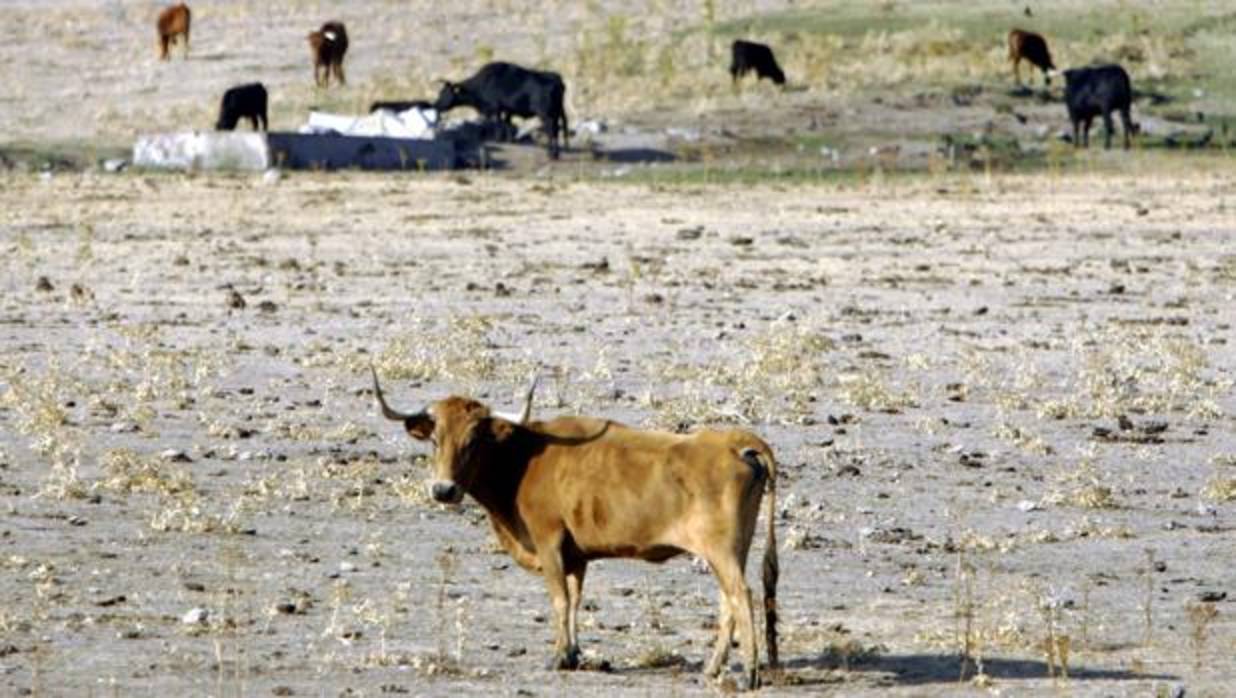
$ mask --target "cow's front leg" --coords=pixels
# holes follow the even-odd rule
[[[542,546],[538,541],[538,549],[543,575],[546,581],[554,613],[555,629],[555,641],[554,654],[549,663],[548,668],[556,670],[569,670],[577,668],[579,663],[579,650],[570,642],[569,623],[569,594],[562,556],[560,539],[553,544]]]
[[[567,654],[574,657],[574,662],[578,666],[580,654],[578,635],[578,614],[581,603],[583,586],[586,569],[586,562],[582,560],[572,560],[566,566],[566,574],[569,608],[568,623]]]

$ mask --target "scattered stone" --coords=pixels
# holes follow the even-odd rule
[[[755,243],[753,237],[743,236],[734,236],[729,239],[729,241],[732,245],[739,246],[751,246]]]
[[[704,226],[695,226],[693,227],[679,229],[676,234],[676,239],[685,241],[696,240],[703,236]]]
[[[54,287],[47,276],[41,276],[37,278],[35,289],[40,292],[50,292],[54,291]]]
[[[227,307],[239,310],[245,308],[247,304],[242,295],[234,289],[230,289],[228,295],[226,303]]]
[[[277,304],[269,300],[260,302],[257,308],[261,313],[272,314],[279,310]]]
[[[192,459],[183,451],[175,449],[168,449],[160,452],[160,457],[164,460],[171,462],[186,463],[192,462]]]
[[[341,572],[347,573],[356,572],[357,566],[353,563],[348,561],[344,561],[340,563],[339,568]]]
[[[96,602],[96,605],[102,607],[110,607],[118,605],[125,602],[127,599],[125,595],[116,595],[118,596],[109,597]]]
[[[195,607],[186,612],[181,618],[181,623],[185,625],[205,625],[209,617],[209,611],[201,607]]]
[[[120,158],[111,158],[103,161],[102,167],[105,172],[112,173],[117,173],[127,169],[129,163],[126,159]]]
[[[1200,593],[1198,597],[1201,602],[1210,603],[1220,602],[1226,600],[1227,596],[1227,591],[1206,591],[1201,593]]]
[[[1020,500],[1016,506],[1021,511],[1027,513],[1041,510],[1041,505],[1037,502],[1029,500]]]

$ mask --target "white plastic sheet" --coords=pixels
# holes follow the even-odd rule
[[[344,115],[321,112],[310,112],[308,122],[299,129],[299,133],[335,133],[352,136],[428,139],[434,138],[437,121],[437,110],[413,108],[402,112],[380,110],[364,116]]]

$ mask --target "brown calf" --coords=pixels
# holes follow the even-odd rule
[[[1014,29],[1009,32],[1007,39],[1009,60],[1013,65],[1015,79],[1018,86],[1022,85],[1020,74],[1020,62],[1024,59],[1042,71],[1045,84],[1051,86],[1051,73],[1055,68],[1044,37],[1039,34],[1019,29]]]
[[[532,391],[519,421],[506,420],[475,400],[449,396],[416,413],[400,413],[386,403],[375,372],[374,389],[384,417],[401,422],[412,438],[434,444],[434,479],[429,483],[430,495],[439,502],[458,503],[468,493],[486,510],[498,541],[521,567],[544,576],[554,609],[556,637],[552,668],[573,670],[579,663],[577,618],[587,563],[603,558],[634,558],[658,563],[688,551],[706,560],[719,582],[720,618],[715,646],[704,671],[714,677],[722,670],[737,626],[741,644],[745,686],[758,687],[758,654],[751,597],[744,573],[764,491],[768,491],[767,536],[763,568],[766,647],[771,668],[777,667],[776,594],[778,567],[774,524],[776,464],[770,448],[754,434],[741,430],[707,430],[688,435],[636,430],[609,420],[579,417],[527,422]]]
[[[320,30],[309,33],[307,38],[314,63],[314,79],[317,86],[329,86],[332,70],[339,85],[346,84],[343,68],[343,60],[348,48],[348,36],[343,22],[331,21],[323,24]]]
[[[160,45],[160,57],[163,61],[169,59],[170,46],[174,43],[177,36],[183,35],[185,59],[188,55],[190,31],[191,13],[189,7],[183,3],[164,8],[157,18],[157,29]]]

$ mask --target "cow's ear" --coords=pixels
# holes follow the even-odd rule
[[[492,435],[495,442],[503,442],[512,436],[515,430],[515,426],[510,422],[504,419],[498,418],[488,418],[489,430]]]
[[[418,440],[424,441],[430,437],[434,430],[434,420],[426,413],[423,412],[418,414],[407,417],[404,421],[405,428],[409,435]]]

